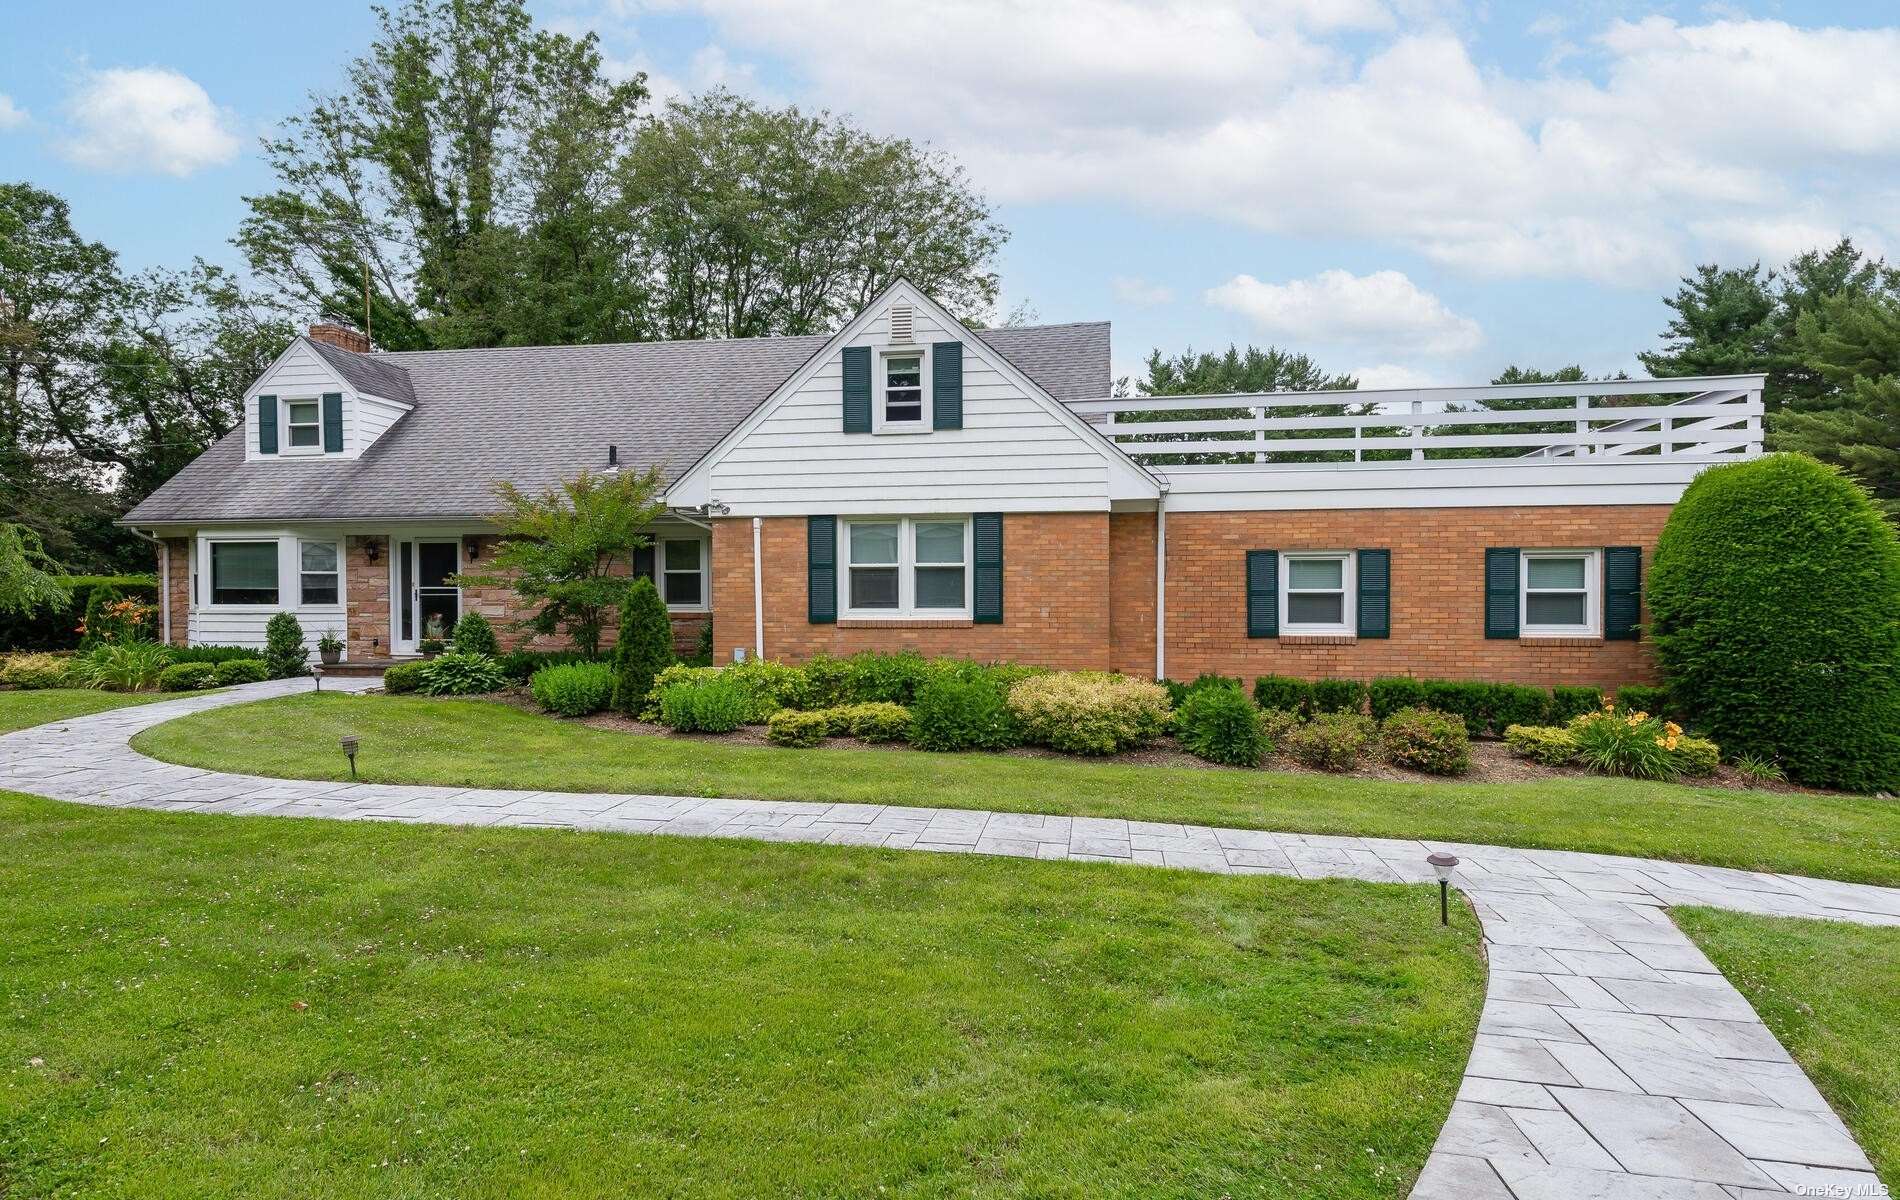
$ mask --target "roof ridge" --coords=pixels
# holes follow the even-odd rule
[[[733,337],[676,338],[635,341],[557,343],[513,346],[474,347],[371,351],[365,357],[385,359],[397,356],[413,356],[480,352],[585,350],[652,346],[719,345],[743,342],[790,342],[806,339],[829,339],[834,333],[780,334]],[[976,334],[1049,331],[1111,324],[1110,320],[1089,320],[1021,326],[1003,326],[969,329]],[[334,347],[347,353],[358,354],[363,353]]]

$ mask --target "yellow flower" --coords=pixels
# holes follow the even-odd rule
[[[1680,726],[1672,722],[1665,722],[1665,732],[1672,738],[1680,735],[1683,731]]]
[[[1661,744],[1665,749],[1673,751],[1677,748],[1678,742],[1678,737],[1671,735],[1661,739]]]

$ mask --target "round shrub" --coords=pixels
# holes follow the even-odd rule
[[[1513,725],[1506,728],[1504,737],[1508,747],[1516,755],[1553,767],[1570,764],[1575,758],[1577,751],[1577,741],[1567,728],[1540,726]]]
[[[775,744],[793,748],[805,748],[817,745],[832,732],[830,714],[834,710],[822,711],[804,711],[787,708],[774,713],[767,722],[767,738]]]
[[[1002,688],[987,680],[967,681],[945,678],[929,683],[920,689],[911,708],[912,721],[908,737],[912,745],[924,750],[955,751],[974,749],[1003,749],[1017,744],[1018,734]]]
[[[542,668],[530,677],[529,686],[532,697],[544,710],[565,717],[585,716],[606,709],[612,694],[615,680],[613,667],[603,662],[578,662]]]
[[[1715,741],[1684,735],[1677,738],[1674,754],[1678,767],[1685,776],[1706,777],[1714,774],[1720,760],[1720,750]]]
[[[697,685],[685,681],[667,684],[658,696],[657,719],[663,724],[677,732],[689,732],[693,730],[693,711]]]
[[[1009,689],[1007,704],[1024,740],[1073,754],[1106,755],[1151,743],[1166,730],[1170,716],[1167,690],[1157,684],[1100,672],[1063,672],[1028,678]]]
[[[1262,709],[1259,716],[1260,727],[1269,752],[1283,748],[1289,735],[1304,723],[1298,713],[1282,709]]]
[[[507,678],[499,662],[489,655],[451,651],[424,662],[418,676],[418,690],[429,695],[467,695],[497,691],[507,684]]]
[[[1799,454],[1774,454],[1757,460],[1714,467],[1697,476],[1674,508],[1660,537],[1647,588],[1652,640],[1673,702],[1725,747],[1780,761],[1793,780],[1860,791],[1900,790],[1900,538],[1862,489],[1835,470]]]
[[[1386,761],[1398,766],[1435,775],[1456,775],[1465,773],[1470,768],[1470,742],[1467,728],[1460,717],[1421,707],[1400,709],[1387,718],[1380,727],[1380,747]]]
[[[385,669],[382,682],[384,691],[389,694],[404,694],[418,691],[423,680],[423,670],[427,663],[420,661],[395,664]]]
[[[867,702],[827,710],[833,733],[843,731],[862,740],[876,742],[902,741],[907,739],[912,722],[911,712],[901,705],[885,702]]]
[[[164,668],[158,675],[158,690],[169,692],[194,691],[214,686],[216,668],[213,664],[199,663],[177,663]]]
[[[449,640],[451,648],[457,653],[496,656],[501,652],[497,638],[489,621],[480,612],[469,612],[462,615],[453,628]]]
[[[268,670],[265,663],[257,659],[234,658],[221,661],[213,665],[215,685],[219,687],[261,682],[268,678]]]
[[[690,699],[692,728],[700,731],[716,733],[730,732],[753,720],[757,704],[756,695],[739,681],[722,677],[711,680],[693,689]]]
[[[1373,741],[1375,728],[1370,718],[1355,713],[1337,712],[1317,715],[1310,721],[1289,731],[1284,741],[1284,751],[1301,764],[1315,769],[1338,772],[1352,770],[1366,758]]]
[[[1190,691],[1175,714],[1175,733],[1184,748],[1204,760],[1237,767],[1258,767],[1268,747],[1261,711],[1238,687],[1209,686]]]
[[[852,705],[856,699],[853,680],[854,670],[851,660],[820,654],[806,661],[800,668],[804,677],[798,707],[810,709],[827,709]]]
[[[304,644],[304,633],[300,623],[293,613],[279,612],[272,616],[267,623],[265,632],[266,642],[264,658],[271,677],[278,678],[301,676],[308,673],[306,662],[308,651]]]
[[[66,684],[72,661],[65,657],[44,653],[29,653],[10,656],[0,664],[0,682],[24,689],[38,689],[58,687]]]

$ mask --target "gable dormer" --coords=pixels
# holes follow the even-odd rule
[[[357,458],[415,405],[407,371],[368,352],[367,338],[342,326],[319,324],[291,344],[248,391],[244,400],[246,459],[252,461],[343,461]]]

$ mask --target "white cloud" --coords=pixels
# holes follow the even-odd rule
[[[25,125],[29,119],[27,112],[16,105],[10,96],[0,92],[0,131],[8,131]]]
[[[1338,269],[1324,271],[1310,279],[1274,284],[1243,274],[1205,293],[1207,302],[1245,316],[1262,332],[1295,345],[1357,346],[1374,347],[1384,352],[1449,355],[1467,352],[1483,342],[1482,330],[1475,321],[1454,313],[1437,297],[1419,288],[1403,273],[1387,270],[1360,276]]]
[[[928,140],[956,154],[995,200],[1104,200],[1237,223],[1280,235],[1378,239],[1475,275],[1583,277],[1650,288],[1721,245],[1704,234],[1726,222],[1773,227],[1869,224],[1895,242],[1891,182],[1900,166],[1900,29],[1806,29],[1773,20],[1715,19],[1687,25],[1659,17],[1586,29],[1574,19],[1561,29],[1562,52],[1515,70],[1479,70],[1443,6],[1417,2],[1329,4],[1319,0],[1209,0],[1189,6],[1145,0],[1061,0],[1045,5],[934,0],[876,7],[836,0],[789,6],[773,0],[677,0],[713,21],[721,45],[772,56],[805,85],[805,99],[851,113],[875,130]]]
[[[1348,373],[1356,378],[1361,389],[1399,389],[1441,386],[1443,381],[1434,374],[1401,364],[1380,363],[1356,368]]]
[[[1113,299],[1122,304],[1139,307],[1149,307],[1170,303],[1174,297],[1174,291],[1167,286],[1128,276],[1116,276],[1110,280],[1110,293]]]
[[[181,177],[234,159],[240,148],[239,139],[228,129],[229,116],[216,107],[202,87],[188,77],[167,67],[109,68],[88,73],[69,102],[68,113],[74,131],[61,148],[75,162],[94,169],[119,172],[151,171]]]

